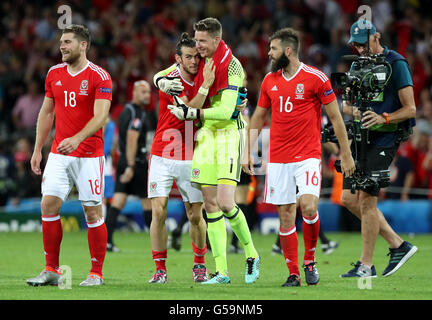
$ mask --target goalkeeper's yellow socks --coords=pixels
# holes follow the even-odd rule
[[[208,222],[207,231],[209,240],[211,248],[212,254],[215,260],[216,270],[220,275],[228,276],[227,267],[226,249],[227,235],[225,222],[224,215],[222,211],[217,211],[219,212],[211,213],[207,212],[207,224]]]
[[[253,258],[257,258],[258,254],[254,246],[251,236],[250,230],[243,212],[236,204],[233,209],[229,212],[224,214],[227,217],[231,227],[238,238],[244,249],[246,258],[252,257]]]

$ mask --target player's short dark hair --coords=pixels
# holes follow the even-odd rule
[[[86,41],[87,43],[87,47],[86,51],[88,52],[90,48],[91,40],[91,38],[89,30],[86,26],[82,25],[74,24],[72,24],[64,28],[62,34],[69,33],[73,33],[78,40],[81,41]]]
[[[179,40],[176,46],[176,54],[179,54],[177,55],[182,56],[182,52],[181,50],[183,47],[194,48],[196,47],[196,42],[187,32],[183,32],[181,35]]]
[[[217,36],[222,37],[222,26],[220,22],[215,18],[211,17],[200,20],[193,25],[194,30],[197,31],[204,31],[208,32],[210,36],[214,38]]]
[[[277,31],[270,37],[270,41],[277,39],[281,40],[282,45],[284,48],[288,46],[292,48],[295,53],[297,54],[299,53],[300,45],[299,36],[297,31],[291,28],[284,28]]]

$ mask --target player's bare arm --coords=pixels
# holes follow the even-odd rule
[[[201,109],[207,97],[209,90],[213,83],[215,78],[215,68],[214,63],[212,58],[205,65],[203,71],[203,76],[204,80],[200,88],[194,98],[189,101],[186,96],[180,98],[186,105],[192,108]],[[236,106],[236,110],[242,112],[246,107],[248,102],[247,98],[243,100],[241,104]]]
[[[204,79],[202,84],[194,98],[191,99],[191,101],[188,101],[186,96],[181,97],[182,101],[190,107],[192,108],[201,109],[207,97],[210,88],[214,81],[215,77],[215,68],[214,63],[211,58],[205,65],[203,69],[203,77]]]
[[[251,149],[253,145],[255,145],[257,139],[264,125],[267,115],[269,109],[257,106],[255,111],[253,115],[247,128],[247,133],[246,142],[248,147],[245,149],[249,152],[244,152],[242,162],[242,167],[245,173],[252,175],[254,174],[252,161],[251,154]]]
[[[335,134],[338,140],[340,146],[341,152],[341,164],[342,172],[346,177],[350,176],[354,173],[355,169],[355,164],[350,150],[348,138],[343,119],[338,106],[337,100],[335,100],[324,106],[326,111],[333,126]]]
[[[36,137],[35,145],[31,160],[31,168],[33,172],[37,175],[41,175],[40,165],[42,158],[42,148],[50,132],[53,125],[55,113],[54,103],[53,98],[45,97],[37,120]]]
[[[79,144],[86,139],[94,135],[99,129],[103,127],[107,120],[110,107],[111,101],[107,99],[96,99],[94,105],[94,115],[92,119],[87,123],[83,129],[73,136],[65,139],[60,142],[56,150],[61,154],[67,155],[71,153],[78,148]]]
[[[127,132],[126,143],[126,157],[128,166],[127,167],[124,172],[120,177],[120,182],[123,183],[127,183],[131,181],[133,177],[134,173],[134,170],[136,154],[138,146],[138,141],[140,133],[139,131],[135,130],[128,130]]]

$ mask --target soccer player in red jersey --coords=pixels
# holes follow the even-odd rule
[[[194,78],[197,73],[200,60],[195,41],[187,33],[183,33],[176,47],[176,63],[169,68],[156,74],[154,78],[155,85],[159,88],[159,120],[152,145],[148,181],[148,196],[151,200],[152,206],[152,221],[150,229],[150,234],[152,245],[152,253],[156,266],[156,272],[148,283],[165,283],[167,279],[166,261],[167,257],[167,231],[165,223],[167,212],[168,199],[174,179],[183,199],[187,215],[190,222],[190,235],[194,257],[193,278],[195,282],[202,282],[207,280],[207,270],[205,266],[206,240],[206,224],[202,214],[203,197],[201,191],[190,182],[190,173],[192,169],[192,159],[196,129],[193,121],[181,121],[171,114],[167,106],[174,104],[172,89],[177,82],[178,96],[182,101],[198,108],[202,107],[207,96],[199,92],[194,83]],[[202,87],[207,90],[212,85],[214,78],[214,71],[213,64],[209,63],[204,71],[204,82]]]
[[[42,158],[41,150],[50,132],[55,118],[55,136],[42,179],[42,199],[41,203],[43,240],[46,266],[39,276],[27,280],[28,285],[58,285],[62,280],[59,259],[60,246],[62,238],[62,229],[60,217],[60,210],[63,203],[67,198],[73,186],[77,187],[84,211],[88,228],[88,239],[91,262],[90,275],[79,285],[84,286],[103,285],[102,268],[106,252],[107,232],[102,213],[102,201],[104,185],[104,143],[102,135],[102,128],[107,119],[112,98],[112,83],[110,75],[100,67],[87,60],[86,55],[90,47],[90,35],[88,29],[81,25],[72,25],[65,28],[60,39],[60,47],[63,63],[50,67],[45,82],[45,97],[37,122],[35,147],[31,160],[32,171],[38,175],[42,174],[40,166]]]
[[[253,145],[264,123],[267,114],[271,109],[270,143],[264,195],[265,202],[277,205],[280,219],[280,229],[279,234],[282,249],[290,274],[284,286],[301,286],[298,262],[298,241],[295,224],[297,187],[303,222],[302,227],[305,247],[304,260],[305,279],[308,285],[318,284],[319,276],[315,263],[315,251],[319,233],[320,220],[317,212],[321,181],[321,105],[323,105],[332,123],[340,145],[341,152],[342,172],[349,177],[356,169],[350,150],[346,130],[330,81],[324,73],[299,61],[298,55],[300,42],[297,34],[292,28],[285,28],[274,33],[270,39],[270,49],[268,54],[271,61],[271,72],[266,75],[262,83],[259,100],[248,131],[249,146]],[[253,174],[249,151],[243,161],[243,168],[248,174]]]

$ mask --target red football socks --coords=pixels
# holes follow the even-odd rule
[[[295,274],[299,276],[300,275],[298,265],[298,239],[296,231],[296,227],[294,224],[292,227],[285,229],[281,228],[279,233],[280,241],[281,246],[285,260],[290,272],[290,275]]]
[[[200,248],[196,247],[194,243],[192,243],[192,246],[194,254],[194,264],[205,264],[205,256],[207,249],[207,247],[206,244],[204,248]]]
[[[103,264],[105,257],[106,252],[107,236],[107,230],[103,217],[101,219],[93,223],[87,223],[88,227],[88,241],[92,267],[90,273],[96,274],[102,277],[102,270]]]
[[[43,240],[44,250],[46,262],[46,267],[54,269],[58,269],[59,265],[59,258],[60,246],[62,239],[63,234],[61,222],[60,215],[50,216],[42,215],[42,226]]]
[[[309,217],[303,216],[303,220],[302,225],[304,241],[305,248],[304,259],[304,264],[306,265],[310,263],[315,261],[315,255],[316,247],[319,235],[320,226],[320,222],[318,212],[316,212],[314,216]]]
[[[156,270],[164,270],[166,273],[166,265],[167,253],[167,249],[163,250],[165,251],[152,251],[153,260],[155,261],[156,266]]]

